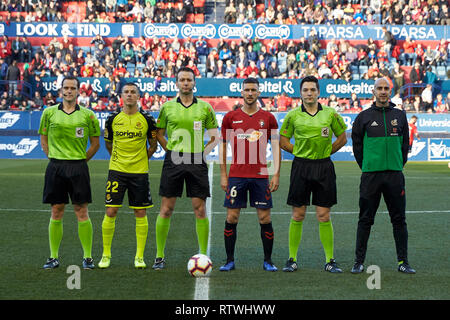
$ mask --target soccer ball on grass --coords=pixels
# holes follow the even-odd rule
[[[190,258],[187,265],[187,269],[190,275],[194,277],[204,277],[209,276],[212,270],[212,263],[211,259],[207,256],[203,254],[196,254]]]

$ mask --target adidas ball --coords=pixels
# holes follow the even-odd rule
[[[190,275],[194,277],[204,277],[209,276],[212,270],[212,263],[211,259],[207,256],[202,254],[196,254],[190,258],[187,265],[187,269]]]

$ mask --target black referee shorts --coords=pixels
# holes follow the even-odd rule
[[[91,203],[92,199],[89,170],[86,160],[62,160],[50,159],[45,175],[45,181],[43,195],[43,203],[58,204],[69,204],[69,195],[73,204]]]
[[[183,192],[184,185],[186,182],[186,193],[187,197],[195,197],[205,199],[210,196],[209,186],[208,169],[207,165],[202,156],[197,154],[188,155],[185,159],[189,160],[184,163],[174,163],[171,150],[166,152],[160,182],[159,196],[168,197],[181,197]],[[194,157],[198,158],[198,161],[194,161]],[[186,159],[190,157],[191,160]]]
[[[337,203],[336,175],[333,163],[330,158],[315,160],[300,158],[296,157],[292,163],[290,179],[290,185],[287,204],[292,206],[299,207],[306,205],[310,205],[311,195],[312,193],[312,204],[316,206],[326,207],[330,208]]]

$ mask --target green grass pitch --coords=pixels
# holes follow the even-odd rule
[[[323,271],[324,255],[318,234],[318,224],[311,206],[305,221],[302,241],[299,252],[299,270],[294,273],[267,273],[262,270],[263,254],[257,218],[252,208],[243,210],[239,224],[236,252],[236,271],[221,274],[217,269],[225,260],[223,229],[226,215],[223,206],[224,195],[219,183],[220,174],[218,164],[214,164],[210,253],[214,266],[207,288],[209,299],[218,300],[250,299],[267,300],[342,299],[374,300],[381,299],[450,299],[448,280],[450,276],[449,261],[449,227],[450,199],[449,195],[450,171],[446,163],[408,163],[405,169],[407,188],[407,221],[409,233],[409,257],[411,265],[418,270],[416,275],[400,274],[396,268],[396,256],[391,224],[383,200],[372,231],[365,265],[379,265],[381,272],[381,290],[368,290],[366,283],[371,274],[352,275],[349,271],[353,263],[358,210],[359,168],[352,162],[337,162],[338,205],[332,208],[332,218],[335,234],[335,256],[344,274],[330,274]],[[162,161],[152,161],[150,178],[155,207],[149,210],[149,232],[145,257],[148,269],[135,271],[133,264],[135,249],[135,221],[130,209],[125,205],[118,215],[112,249],[112,261],[110,269],[81,270],[81,290],[68,290],[67,266],[81,264],[82,252],[77,233],[76,219],[71,206],[68,206],[64,217],[64,234],[60,251],[61,268],[51,271],[43,270],[42,266],[49,255],[48,236],[49,206],[41,203],[44,173],[48,161],[34,160],[4,160],[0,161],[0,230],[1,238],[0,299],[64,299],[187,300],[194,300],[197,280],[188,275],[186,268],[188,258],[197,252],[194,218],[189,199],[178,199],[166,247],[167,269],[157,272],[150,268],[155,255],[155,222],[160,202],[158,191]],[[273,261],[281,270],[288,256],[288,229],[291,209],[286,204],[291,162],[282,162],[280,189],[274,193],[273,223],[275,234]],[[101,225],[104,214],[104,191],[108,165],[107,161],[89,161],[94,200],[89,209],[94,228],[94,258],[97,264],[102,254]]]

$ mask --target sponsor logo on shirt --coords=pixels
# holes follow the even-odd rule
[[[129,138],[140,137],[142,137],[142,131],[137,132],[126,130],[128,131],[115,131],[115,135],[121,137],[125,136]]]
[[[262,132],[258,131],[253,131],[253,132],[249,134],[247,133],[241,134],[237,134],[237,139],[246,139],[251,142],[257,141],[263,134]]]
[[[398,124],[398,123],[397,119],[393,119],[392,121],[391,119],[391,125],[393,126],[397,126]]]
[[[231,122],[234,124],[243,123],[243,120],[238,120],[236,121]]]

